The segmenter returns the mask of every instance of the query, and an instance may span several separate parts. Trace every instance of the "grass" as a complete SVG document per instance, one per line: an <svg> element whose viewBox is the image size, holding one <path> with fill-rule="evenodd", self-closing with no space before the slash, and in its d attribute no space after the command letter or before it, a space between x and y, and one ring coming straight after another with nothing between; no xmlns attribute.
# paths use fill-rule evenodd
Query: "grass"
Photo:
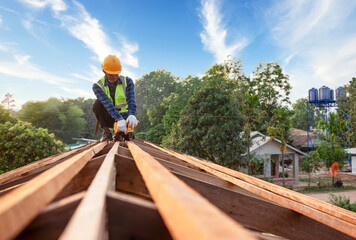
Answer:
<svg viewBox="0 0 356 240"><path fill-rule="evenodd" d="M356 188L356 187L352 186L332 187L334 186L309 186L311 187L307 187L304 189L297 192L304 193L321 193L336 192L340 192L350 190L355 190Z"/></svg>

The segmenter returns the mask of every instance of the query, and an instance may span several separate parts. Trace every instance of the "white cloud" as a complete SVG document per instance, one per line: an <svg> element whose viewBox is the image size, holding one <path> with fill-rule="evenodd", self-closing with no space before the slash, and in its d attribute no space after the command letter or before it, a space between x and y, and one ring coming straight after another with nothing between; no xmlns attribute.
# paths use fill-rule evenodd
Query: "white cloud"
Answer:
<svg viewBox="0 0 356 240"><path fill-rule="evenodd" d="M3 21L2 16L1 14L0 16L0 26L1 26Z"/></svg>
<svg viewBox="0 0 356 240"><path fill-rule="evenodd" d="M35 8L45 8L46 6L50 6L50 7L54 12L58 14L59 12L67 10L67 6L63 0L19 0L19 1L31 6Z"/></svg>
<svg viewBox="0 0 356 240"><path fill-rule="evenodd" d="M137 68L139 65L137 56L133 55L138 51L139 48L137 43L130 43L125 38L121 37L118 38L119 42L115 39L119 46L112 46L110 38L104 31L102 26L99 21L88 13L83 5L78 2L73 0L73 6L69 6L62 0L18 0L34 8L43 8L49 6L55 12L54 17L61 22L61 26L68 30L71 35L84 43L86 47L96 55L96 61L102 62L107 55L113 54L119 57L123 65L126 65ZM33 30L30 34L34 34ZM69 9L71 13L68 13Z"/></svg>
<svg viewBox="0 0 356 240"><path fill-rule="evenodd" d="M286 1L278 1L267 10L265 11L265 18L272 36L276 44L281 50L281 55L284 59L285 71L291 74L291 83L293 87L292 94L297 91L301 95L303 90L307 94L307 88L315 87L318 88L325 84L333 89L350 81L352 76L356 76L356 34L354 22L356 5L356 1L350 0L338 1L340 0L327 0L299 1L290 0Z"/></svg>
<svg viewBox="0 0 356 240"><path fill-rule="evenodd" d="M14 55L14 61L0 61L0 73L19 78L33 80L39 80L55 85L61 85L72 82L72 80L56 76L46 72L40 69L35 65L30 62L30 55Z"/></svg>
<svg viewBox="0 0 356 240"><path fill-rule="evenodd" d="M229 55L234 56L245 47L248 45L248 39L244 38L237 39L234 43L228 46L226 45L227 30L224 25L222 21L223 16L220 12L220 9L218 5L217 0L201 0L202 9L201 7L200 17L204 30L200 35L203 44L205 49L213 54L217 62L222 63Z"/></svg>

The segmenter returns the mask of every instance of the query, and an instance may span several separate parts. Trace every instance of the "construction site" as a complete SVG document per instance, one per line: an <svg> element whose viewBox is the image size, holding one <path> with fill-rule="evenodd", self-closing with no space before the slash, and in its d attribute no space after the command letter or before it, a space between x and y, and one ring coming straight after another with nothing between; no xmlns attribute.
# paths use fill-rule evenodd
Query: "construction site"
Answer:
<svg viewBox="0 0 356 240"><path fill-rule="evenodd" d="M52 156L0 175L0 239L162 239L333 239L356 239L356 213L335 206L242 173L187 155L140 140L126 142L95 142L86 146Z"/></svg>

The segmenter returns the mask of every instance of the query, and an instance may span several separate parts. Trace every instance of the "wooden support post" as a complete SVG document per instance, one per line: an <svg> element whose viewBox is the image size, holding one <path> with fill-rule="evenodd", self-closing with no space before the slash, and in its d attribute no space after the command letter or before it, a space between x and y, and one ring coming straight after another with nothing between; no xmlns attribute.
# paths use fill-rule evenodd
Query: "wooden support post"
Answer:
<svg viewBox="0 0 356 240"><path fill-rule="evenodd" d="M316 199L291 191L272 184L265 183L261 183L259 179L249 176L215 164L185 155L147 143L163 151L197 166L219 177L237 185L245 189L272 201L283 206L305 215L335 229L348 235L356 238L356 226L354 218L354 213L320 201L320 205L318 205ZM244 180L244 181L237 179L239 178ZM274 193L278 190L278 194ZM263 189L268 187L268 190ZM310 202L307 201L309 198ZM263 187L258 187L263 185Z"/></svg>
<svg viewBox="0 0 356 240"><path fill-rule="evenodd" d="M126 142L151 194L161 215L165 222L173 238L180 239L256 239L252 234L230 218L201 196L173 175L165 168L161 165L151 156L143 151L132 142Z"/></svg>
<svg viewBox="0 0 356 240"><path fill-rule="evenodd" d="M22 186L14 190L0 198L0 224L1 228L0 235L0 239L7 239L15 237L22 229L34 219L44 206L46 206L64 187L85 165L92 157L104 147L108 143L100 143L89 149L67 160L43 173Z"/></svg>
<svg viewBox="0 0 356 240"><path fill-rule="evenodd" d="M120 142L116 142L105 158L103 163L80 204L60 238L61 239L66 239L70 240L75 239L92 240L101 239L106 239L105 234L106 208L106 194L108 190L115 188L115 178L116 174L115 161L115 155Z"/></svg>

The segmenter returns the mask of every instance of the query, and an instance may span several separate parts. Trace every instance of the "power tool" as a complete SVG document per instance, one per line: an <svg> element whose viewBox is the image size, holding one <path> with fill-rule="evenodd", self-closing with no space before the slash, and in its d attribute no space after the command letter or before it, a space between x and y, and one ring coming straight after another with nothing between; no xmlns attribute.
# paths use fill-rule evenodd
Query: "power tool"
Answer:
<svg viewBox="0 0 356 240"><path fill-rule="evenodd" d="M129 125L127 125L127 132L125 133L118 130L117 126L117 122L115 122L114 127L114 131L115 133L113 139L115 141L133 141L135 138L134 129Z"/></svg>

